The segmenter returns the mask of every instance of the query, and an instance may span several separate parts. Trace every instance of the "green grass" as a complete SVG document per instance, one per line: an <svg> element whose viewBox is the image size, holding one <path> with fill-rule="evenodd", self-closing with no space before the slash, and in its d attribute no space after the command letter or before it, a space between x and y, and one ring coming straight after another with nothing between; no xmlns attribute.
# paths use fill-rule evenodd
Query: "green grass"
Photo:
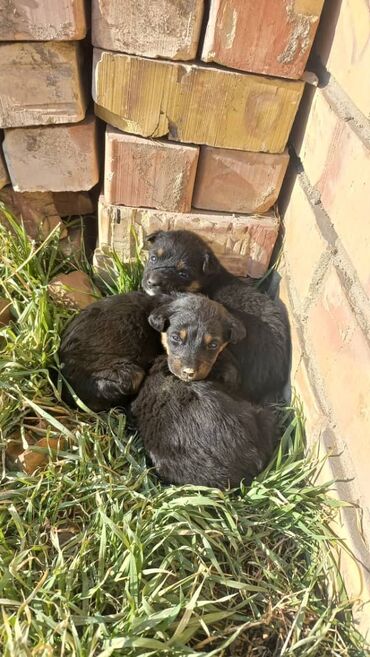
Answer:
<svg viewBox="0 0 370 657"><path fill-rule="evenodd" d="M32 476L3 467L0 513L0 608L2 615L0 631L1 654L5 657L88 657L168 655L172 657L199 656L236 657L323 656L364 656L368 651L351 622L350 610L333 557L336 540L328 527L337 505L327 497L327 488L314 484L318 465L313 457L304 458L302 416L299 408L289 417L278 452L268 469L249 488L233 493L204 488L160 486L154 474L147 469L140 439L125 430L125 418L116 411L100 415L67 409L49 378L48 366L56 366L60 334L71 313L56 307L47 296L47 282L60 271L71 271L76 264L59 256L57 233L39 247L30 243L15 223L12 235L0 226L2 257L0 276L0 295L12 300L14 324L1 330L0 418L2 447L12 434L65 435L68 446L48 467ZM140 266L128 268L116 262L112 283L105 287L108 293L134 288L140 277ZM79 263L89 272L89 266L81 256Z"/></svg>

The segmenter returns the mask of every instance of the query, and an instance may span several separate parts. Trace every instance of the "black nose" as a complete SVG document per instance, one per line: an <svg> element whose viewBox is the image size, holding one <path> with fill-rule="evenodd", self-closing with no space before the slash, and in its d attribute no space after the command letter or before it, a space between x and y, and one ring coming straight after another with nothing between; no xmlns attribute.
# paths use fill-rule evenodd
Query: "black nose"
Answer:
<svg viewBox="0 0 370 657"><path fill-rule="evenodd" d="M146 284L151 288L160 286L159 285L159 281L154 278L150 277L149 277L146 282Z"/></svg>

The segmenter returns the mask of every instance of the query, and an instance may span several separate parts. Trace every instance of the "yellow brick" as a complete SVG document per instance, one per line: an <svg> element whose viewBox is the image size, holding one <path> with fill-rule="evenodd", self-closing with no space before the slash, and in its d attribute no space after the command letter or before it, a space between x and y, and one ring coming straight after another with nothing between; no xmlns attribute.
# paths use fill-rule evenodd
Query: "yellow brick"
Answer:
<svg viewBox="0 0 370 657"><path fill-rule="evenodd" d="M168 134L170 138L178 141L245 150L271 152L282 152L285 147L304 87L304 82L270 78L201 66L153 60L94 49L93 97L96 103L96 113L100 118L122 130L148 137L158 137Z"/></svg>

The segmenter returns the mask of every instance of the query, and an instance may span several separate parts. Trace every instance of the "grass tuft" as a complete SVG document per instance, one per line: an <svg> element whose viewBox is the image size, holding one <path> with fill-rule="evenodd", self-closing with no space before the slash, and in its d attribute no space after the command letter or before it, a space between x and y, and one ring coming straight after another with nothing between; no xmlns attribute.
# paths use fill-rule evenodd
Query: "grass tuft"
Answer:
<svg viewBox="0 0 370 657"><path fill-rule="evenodd" d="M364 656L367 648L351 622L350 609L333 558L336 540L328 525L336 512L336 504L327 497L327 486L314 485L317 460L304 456L302 415L298 405L287 411L286 428L273 462L251 487L225 493L211 488L161 486L147 466L140 439L126 431L125 417L114 410L104 414L70 410L62 403L47 370L56 363L61 331L72 312L56 307L46 293L48 281L58 273L71 270L74 264L59 253L57 231L39 246L29 241L13 218L3 210L12 232L1 226L2 260L0 267L0 295L11 301L14 322L1 330L0 390L1 400L0 419L2 448L13 435L64 436L68 446L44 469L32 476L6 468L3 455L3 478L0 490L1 654L5 657L50 657L169 656L266 657L293 656L305 657ZM106 294L136 288L141 276L140 264L128 268L115 259L111 283L105 283ZM80 256L83 268L90 273L89 264Z"/></svg>

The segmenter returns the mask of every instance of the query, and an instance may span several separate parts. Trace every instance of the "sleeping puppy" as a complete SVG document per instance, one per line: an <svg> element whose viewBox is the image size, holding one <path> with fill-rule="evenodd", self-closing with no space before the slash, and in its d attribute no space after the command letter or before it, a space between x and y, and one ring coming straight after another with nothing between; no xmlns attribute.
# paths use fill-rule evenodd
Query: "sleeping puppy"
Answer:
<svg viewBox="0 0 370 657"><path fill-rule="evenodd" d="M147 371L157 355L163 352L158 333L148 324L148 316L158 302L157 298L149 297L142 292L133 292L104 298L90 305L73 318L67 327L62 337L60 355L62 374L80 399L91 409L95 411L106 410L114 406L123 404L137 392ZM63 399L71 405L73 399L66 386L62 393Z"/></svg>
<svg viewBox="0 0 370 657"><path fill-rule="evenodd" d="M159 231L147 237L150 247L148 260L143 273L142 288L151 296L163 293L171 293L175 291L199 291L220 303L242 323L246 330L246 338L229 347L240 364L242 371L242 385L245 396L252 401L259 402L280 393L288 378L290 359L290 328L285 308L254 288L249 284L228 272L221 264L211 249L199 236L189 231Z"/></svg>
<svg viewBox="0 0 370 657"><path fill-rule="evenodd" d="M195 381L207 378L215 364L221 356L226 346L231 343L237 343L245 337L246 330L243 324L220 304L204 296L189 293L179 294L174 297L169 296L164 304L165 295L161 297L162 302L150 315L148 321L153 328L161 333L162 343L167 353L168 359L168 367L173 374L184 381ZM230 354L223 358L223 379L228 372L231 382L235 385L240 381L235 379L232 363L234 357ZM230 371L227 363L231 364Z"/></svg>
<svg viewBox="0 0 370 657"><path fill-rule="evenodd" d="M247 484L266 466L272 455L276 436L276 420L274 412L267 408L257 407L233 394L221 384L211 380L186 382L174 376L169 370L166 358L162 356L157 358L131 407L146 451L160 477L164 482L181 485L189 484L222 488L237 487L243 478Z"/></svg>

